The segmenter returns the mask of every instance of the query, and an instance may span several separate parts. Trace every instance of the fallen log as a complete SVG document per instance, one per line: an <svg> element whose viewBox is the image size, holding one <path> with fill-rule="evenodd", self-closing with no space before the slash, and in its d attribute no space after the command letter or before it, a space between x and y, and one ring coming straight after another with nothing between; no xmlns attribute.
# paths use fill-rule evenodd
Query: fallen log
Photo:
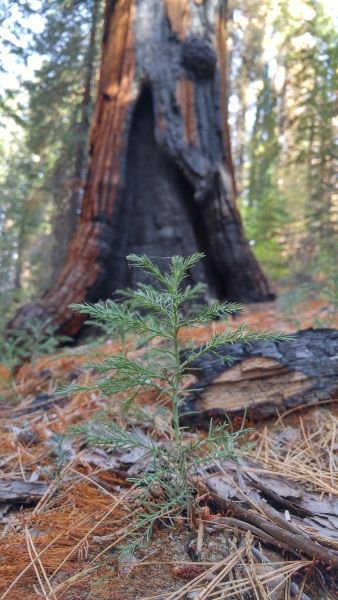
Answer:
<svg viewBox="0 0 338 600"><path fill-rule="evenodd" d="M199 474L214 503L227 512L226 516L213 518L209 524L214 527L231 526L246 531L250 531L262 541L290 551L299 558L309 557L338 570L337 540L338 536L338 497L330 498L318 492L306 490L303 486L283 476L269 472L264 473L264 466L248 459L238 459L237 463L227 460L213 466L208 470L198 467ZM288 519L285 512L286 506L289 510ZM271 505L271 500L276 508Z"/></svg>
<svg viewBox="0 0 338 600"><path fill-rule="evenodd" d="M274 415L299 405L306 405L338 396L338 330L330 329L307 329L296 333L294 342L273 343L257 342L250 345L239 343L220 347L219 352L223 357L230 356L232 360L232 365L225 363L213 353L207 353L193 363L189 370L198 380L188 391L183 408L184 412L196 411L199 415L195 419L200 425L211 417L242 414L246 411L249 418L255 420ZM189 416L190 423L194 417Z"/></svg>

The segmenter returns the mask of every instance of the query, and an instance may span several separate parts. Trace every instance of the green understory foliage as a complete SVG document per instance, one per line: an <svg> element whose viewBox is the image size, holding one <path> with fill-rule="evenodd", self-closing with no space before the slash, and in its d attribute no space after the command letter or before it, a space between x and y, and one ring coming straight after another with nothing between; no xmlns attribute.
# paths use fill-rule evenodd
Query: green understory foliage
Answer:
<svg viewBox="0 0 338 600"><path fill-rule="evenodd" d="M230 0L228 25L231 67L230 121L232 130L232 145L238 185L240 207L247 236L257 257L269 276L280 285L280 289L297 286L301 283L321 283L338 244L338 126L336 92L338 85L338 33L336 25L324 2L313 0L296 0L290 3L279 0L260 2L253 0Z"/></svg>
<svg viewBox="0 0 338 600"><path fill-rule="evenodd" d="M65 466L69 461L71 456L71 452L66 446L66 436L62 434L54 434L47 443L46 445L52 448L53 453L52 458L53 469L44 469L43 471L45 476L51 479L57 480L58 486L58 490L60 493L61 487L62 474Z"/></svg>
<svg viewBox="0 0 338 600"><path fill-rule="evenodd" d="M72 337L57 335L57 331L58 327L51 325L51 318L42 322L35 318L27 318L24 323L25 329L23 330L12 329L8 331L6 338L0 338L0 363L4 365L7 369L9 374L9 380L5 379L2 382L3 387L7 388L5 398L18 401L20 399L15 384L15 373L18 367L26 361L28 361L34 364L38 356L50 354L56 351L60 344L72 341Z"/></svg>
<svg viewBox="0 0 338 600"><path fill-rule="evenodd" d="M144 543L144 539L149 540L156 522L170 526L179 514L184 513L190 520L191 513L199 511L195 478L199 466L207 466L226 458L235 458L237 454L245 450L245 431L232 432L227 421L214 427L211 421L207 436L203 439L199 435L193 440L184 437L185 428L181 424L181 418L184 414L184 394L180 391L188 369L193 369L195 360L207 353L216 355L230 365L231 357L220 355L219 348L225 344L240 342L250 343L258 340L271 341L285 341L293 338L280 331L255 331L243 324L236 329L212 334L208 343L198 348L187 334L181 332L182 327L190 329L199 325L207 325L215 318L225 319L229 314L243 312L243 306L228 302L197 307L193 303L205 287L200 284L193 287L183 285L188 272L204 255L195 254L187 258L172 257L169 271L163 273L148 257L133 255L127 256L130 266L142 269L152 279L152 285L140 288L133 292L133 311L126 310L117 304L109 302L93 305L87 304L71 305L72 309L88 314L96 321L115 327L122 327L126 334L138 334L143 336L145 347L144 356L137 358L123 354L113 354L86 366L98 373L98 378L85 385L74 384L67 388L67 392L95 392L106 398L122 398L122 410L127 413L141 389L156 391L158 409L168 415L166 430L169 438L165 444L143 436L133 427L122 428L120 420L102 420L98 423L72 427L70 431L85 435L87 442L91 445L101 444L111 446L119 451L144 450L144 456L149 456L149 463L142 475L130 480L137 485L139 506L136 512L136 521L121 551L124 556L128 556Z"/></svg>
<svg viewBox="0 0 338 600"><path fill-rule="evenodd" d="M21 304L42 295L55 279L65 263L68 243L76 228L81 210L81 202L87 166L87 140L95 95L100 53L103 0L80 0L75 3L65 3L61 0L44 0L40 2L4 0L0 23L7 32L0 41L0 67L6 76L6 60L1 61L1 56L15 57L19 71L34 58L34 72L18 76L18 82L3 89L0 82L0 183L2 191L0 201L0 330Z"/></svg>
<svg viewBox="0 0 338 600"><path fill-rule="evenodd" d="M320 283L313 282L301 285L281 295L278 300L279 305L286 319L288 320L298 329L300 325L299 314L300 316L300 305L310 299L319 299L325 301L324 314L317 317L313 318L313 327L320 328L329 328L333 326L335 319L338 314L338 274L337 265L329 265L327 264L320 269L318 276L321 281Z"/></svg>
<svg viewBox="0 0 338 600"><path fill-rule="evenodd" d="M276 112L277 98L268 74L268 68L266 67L263 74L263 87L257 98L255 122L249 145L250 161L249 186L247 192L246 212L244 218L246 233L250 240L255 240L254 249L259 261L264 264L270 275L275 279L287 273L286 264L283 270L280 258L280 243L281 231L287 220L287 214L285 208L285 195L278 184L278 162L280 151L277 134Z"/></svg>

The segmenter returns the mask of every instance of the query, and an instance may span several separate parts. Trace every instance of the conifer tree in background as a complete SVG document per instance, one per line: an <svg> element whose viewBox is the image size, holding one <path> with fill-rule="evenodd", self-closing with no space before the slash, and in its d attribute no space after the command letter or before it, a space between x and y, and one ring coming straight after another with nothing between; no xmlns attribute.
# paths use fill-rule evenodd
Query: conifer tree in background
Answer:
<svg viewBox="0 0 338 600"><path fill-rule="evenodd" d="M313 271L316 266L322 270L326 266L336 269L338 239L338 102L337 98L338 80L338 32L331 19L327 17L321 4L308 1L304 3L304 16L302 20L297 19L291 8L283 7L278 25L280 30L284 30L286 51L284 56L286 97L289 105L287 123L283 140L289 147L289 161L305 171L305 193L303 230L298 241L300 258L303 259L297 274L301 275L302 271Z"/></svg>
<svg viewBox="0 0 338 600"><path fill-rule="evenodd" d="M240 201L246 234L252 240L254 251L269 275L276 279L287 276L289 282L298 284L300 280L311 281L316 270L332 268L338 242L338 129L337 112L338 66L338 32L322 3L311 0L300 0L290 3L280 3L274 0L262 4L260 8L266 17L261 30L260 46L256 43L257 53L250 56L251 33L258 27L253 18L251 1L229 0L233 10L231 81L232 96L230 106L234 107L230 121L234 132L233 147L236 170L240 177L239 181ZM234 125L242 113L241 144ZM267 70L263 69L266 47L269 52ZM257 118L252 118L254 106Z"/></svg>
<svg viewBox="0 0 338 600"><path fill-rule="evenodd" d="M22 140L13 137L14 144L10 151L3 145L0 151L1 166L0 173L1 190L0 215L0 329L4 324L7 315L11 313L13 301L22 302L26 297L22 287L23 283L24 269L23 253L29 244L32 235L40 226L40 209L38 197L33 198L32 191L38 179L35 163L31 159ZM38 282L43 285L43 271ZM34 279L34 266L31 273ZM40 286L40 293L44 290Z"/></svg>
<svg viewBox="0 0 338 600"><path fill-rule="evenodd" d="M92 112L99 53L100 48L98 30L102 9L101 0L87 0L55 9L55 2L44 0L41 12L46 19L43 32L36 37L33 50L46 58L41 67L36 73L36 81L26 83L30 99L30 122L28 138L28 146L45 161L44 169L46 193L50 192L53 197L51 271L51 281L55 280L65 263L68 244L76 229L81 209L81 198L87 164L87 139Z"/></svg>
<svg viewBox="0 0 338 600"><path fill-rule="evenodd" d="M16 303L42 294L65 264L67 245L76 227L81 209L81 197L87 162L86 146L93 105L99 60L101 35L97 35L103 7L101 0L86 0L66 7L62 1L42 0L38 8L27 2L19 5L11 0L7 0L4 21L10 27L13 10L16 17L6 46L24 63L33 55L42 57L42 64L31 81L21 80L20 90L3 90L0 99L1 126L5 132L2 167L0 173L3 196L1 205L0 268L1 307L4 314L11 314ZM37 14L43 27L41 32L32 32L28 18Z"/></svg>
<svg viewBox="0 0 338 600"><path fill-rule="evenodd" d="M255 97L255 85L261 81L263 75L265 38L267 23L271 1L251 0L228 0L228 70L230 110L230 120L232 152L235 169L237 188L240 195L246 186L245 164L248 159L247 155L249 136L247 120Z"/></svg>
<svg viewBox="0 0 338 600"><path fill-rule="evenodd" d="M279 254L280 250L279 243L281 232L287 221L287 217L285 209L285 198L282 190L278 184L278 173L280 153L280 146L278 141L277 96L266 66L263 73L262 88L257 99L255 120L248 149L249 165L250 163L248 187L246 202L248 209L244 218L247 233L250 239L256 241L254 245L256 256L263 261L270 274L277 278L286 273L283 271ZM251 218L245 218L249 214Z"/></svg>

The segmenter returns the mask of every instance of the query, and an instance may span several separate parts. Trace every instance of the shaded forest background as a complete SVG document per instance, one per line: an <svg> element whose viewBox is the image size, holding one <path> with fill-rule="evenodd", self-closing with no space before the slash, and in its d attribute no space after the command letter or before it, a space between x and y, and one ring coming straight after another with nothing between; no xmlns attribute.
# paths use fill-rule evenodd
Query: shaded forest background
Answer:
<svg viewBox="0 0 338 600"><path fill-rule="evenodd" d="M278 0L230 0L228 8L228 69L230 131L239 205L247 237L259 261L280 292L301 293L303 284L320 284L325 280L338 283L337 251L338 233L338 24L324 2L313 0L295 0L285 3ZM61 0L18 1L4 0L1 20L0 153L0 297L1 327L23 302L39 297L56 279L65 262L68 242L75 230L81 210L81 202L87 167L87 141L97 85L102 31L103 5L99 0L78 1L69 5ZM14 61L17 65L16 77L8 77Z"/></svg>

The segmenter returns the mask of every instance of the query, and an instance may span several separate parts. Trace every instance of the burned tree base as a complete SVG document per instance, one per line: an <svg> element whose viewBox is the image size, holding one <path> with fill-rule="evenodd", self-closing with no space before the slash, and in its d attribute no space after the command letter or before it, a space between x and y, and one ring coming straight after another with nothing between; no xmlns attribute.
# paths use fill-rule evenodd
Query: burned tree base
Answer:
<svg viewBox="0 0 338 600"><path fill-rule="evenodd" d="M330 329L309 329L295 333L295 342L274 343L256 342L251 346L243 344L225 345L220 350L220 354L231 357L233 364L229 366L211 353L206 354L194 363L192 373L199 379L193 386L197 391L191 390L187 397L183 412L196 411L196 416L187 417L190 422L194 419L200 423L208 421L211 417L240 415L246 411L249 419L256 420L274 415L300 405L309 405L316 402L333 398L338 395L338 330Z"/></svg>
<svg viewBox="0 0 338 600"><path fill-rule="evenodd" d="M66 265L44 297L21 308L7 325L7 329L25 329L27 318L50 319L65 335L77 336L85 321L68 308L71 303L94 302L110 298L115 291L136 284L124 258L130 253L146 254L159 259L177 254L186 256L200 250L206 254L204 266L189 275L191 284L201 280L209 286L211 297L245 303L268 301L276 297L245 236L236 201L236 193L227 119L226 36L226 0L193 1L153 0L107 0L104 21L102 56L97 101L92 123L89 144L91 159L83 195L79 225L69 245Z"/></svg>

